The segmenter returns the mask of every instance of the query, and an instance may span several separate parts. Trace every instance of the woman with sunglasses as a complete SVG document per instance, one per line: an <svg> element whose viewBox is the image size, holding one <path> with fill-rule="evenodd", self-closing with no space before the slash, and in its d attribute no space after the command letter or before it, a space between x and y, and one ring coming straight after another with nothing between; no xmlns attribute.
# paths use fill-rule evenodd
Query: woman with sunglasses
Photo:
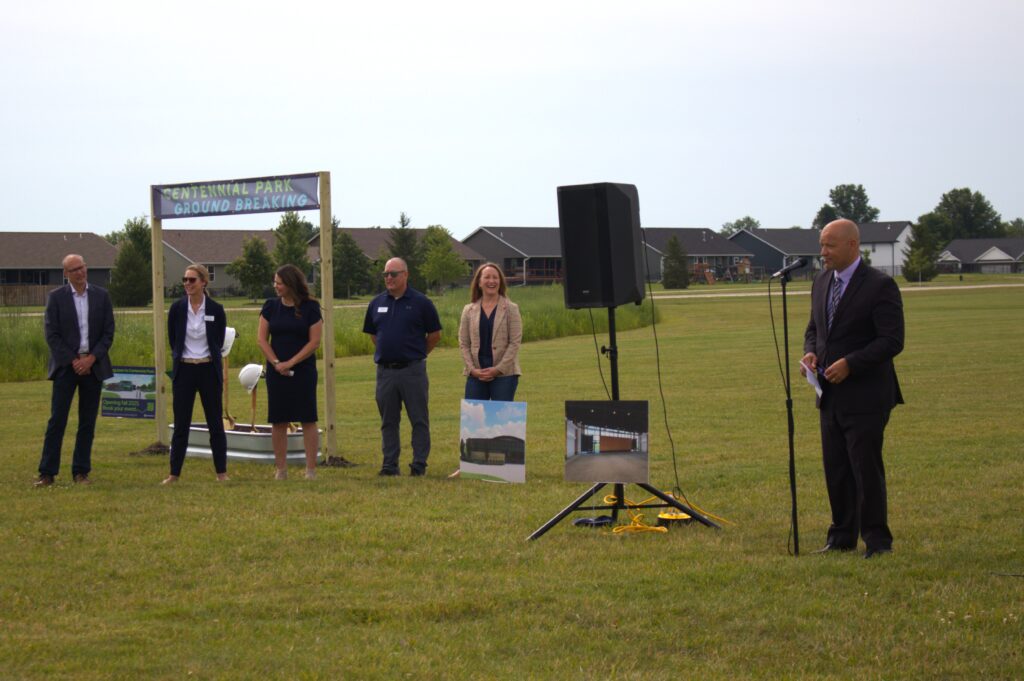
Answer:
<svg viewBox="0 0 1024 681"><path fill-rule="evenodd" d="M304 274L295 265L285 264L276 271L273 282L278 297L267 300L260 314L256 341L267 360L266 375L268 398L268 420L272 425L272 438L277 480L287 479L287 445L288 427L293 422L301 422L306 463L305 478L311 480L316 477L318 444L317 383L316 351L320 343L323 326L320 303L311 296Z"/></svg>
<svg viewBox="0 0 1024 681"><path fill-rule="evenodd" d="M200 397L209 434L210 447L217 481L226 481L227 445L222 416L222 402L223 376L221 352L225 337L226 317L223 306L211 299L206 291L210 276L206 267L200 264L191 264L186 268L182 281L186 295L173 303L168 312L168 337L173 357L172 372L174 425L170 454L170 473L162 484L176 483L180 476L187 449L196 394Z"/></svg>

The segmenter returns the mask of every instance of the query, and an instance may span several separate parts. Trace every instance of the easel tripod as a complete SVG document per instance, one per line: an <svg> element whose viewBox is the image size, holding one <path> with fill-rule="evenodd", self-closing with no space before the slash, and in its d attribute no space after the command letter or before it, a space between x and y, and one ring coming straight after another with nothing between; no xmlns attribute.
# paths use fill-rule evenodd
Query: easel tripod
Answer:
<svg viewBox="0 0 1024 681"><path fill-rule="evenodd" d="M644 504L631 506L626 504L624 491L625 483L597 483L528 537L529 541L540 537L574 511L593 510L611 510L613 523L617 519L619 510L646 508L661 508L672 507L687 514L704 525L720 529L719 525L671 496L646 483L636 483L638 487L664 502L659 504ZM618 401L619 395L615 317L615 307L608 307L609 329L609 347L601 349L609 355L611 371L612 399ZM581 506L608 484L614 484L615 504L596 506Z"/></svg>

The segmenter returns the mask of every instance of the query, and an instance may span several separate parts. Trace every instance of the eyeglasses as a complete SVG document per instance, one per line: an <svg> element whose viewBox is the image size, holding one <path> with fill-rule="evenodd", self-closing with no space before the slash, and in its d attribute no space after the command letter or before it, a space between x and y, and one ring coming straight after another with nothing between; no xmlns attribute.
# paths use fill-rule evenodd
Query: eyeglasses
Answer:
<svg viewBox="0 0 1024 681"><path fill-rule="evenodd" d="M83 263L83 265L70 269L67 270L68 273L71 274L79 272L85 270L85 266Z"/></svg>
<svg viewBox="0 0 1024 681"><path fill-rule="evenodd" d="M198 277L182 277L182 283L195 283L198 281Z"/></svg>
<svg viewBox="0 0 1024 681"><path fill-rule="evenodd" d="M383 277L388 277L395 278L399 276L400 274L405 273L405 270L400 270L396 271L387 271L383 272Z"/></svg>

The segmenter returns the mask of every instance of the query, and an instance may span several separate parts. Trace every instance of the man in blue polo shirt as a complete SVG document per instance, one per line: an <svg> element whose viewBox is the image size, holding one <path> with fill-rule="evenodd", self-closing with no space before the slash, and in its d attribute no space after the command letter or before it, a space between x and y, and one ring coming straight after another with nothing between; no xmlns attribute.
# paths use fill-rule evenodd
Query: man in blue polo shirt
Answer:
<svg viewBox="0 0 1024 681"><path fill-rule="evenodd" d="M400 451L399 428L403 402L412 426L413 459L410 468L411 475L418 476L425 474L430 448L428 401L428 380L425 359L441 338L441 326L437 310L429 298L408 286L408 266L402 258L393 258L386 262L384 274L386 290L371 301L365 316L363 331L370 335L375 347L374 360L376 364L376 400L381 417L383 463L379 474L385 476L400 475L398 466Z"/></svg>

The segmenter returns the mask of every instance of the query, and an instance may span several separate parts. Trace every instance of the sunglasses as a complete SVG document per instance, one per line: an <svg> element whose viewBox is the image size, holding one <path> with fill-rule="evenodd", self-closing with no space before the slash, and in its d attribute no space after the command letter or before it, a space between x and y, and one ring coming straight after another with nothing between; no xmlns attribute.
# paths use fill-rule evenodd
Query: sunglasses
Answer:
<svg viewBox="0 0 1024 681"><path fill-rule="evenodd" d="M405 272L403 269L398 271L387 271L383 272L383 277L389 277L394 278Z"/></svg>
<svg viewBox="0 0 1024 681"><path fill-rule="evenodd" d="M195 283L198 281L198 277L182 277L182 283Z"/></svg>

